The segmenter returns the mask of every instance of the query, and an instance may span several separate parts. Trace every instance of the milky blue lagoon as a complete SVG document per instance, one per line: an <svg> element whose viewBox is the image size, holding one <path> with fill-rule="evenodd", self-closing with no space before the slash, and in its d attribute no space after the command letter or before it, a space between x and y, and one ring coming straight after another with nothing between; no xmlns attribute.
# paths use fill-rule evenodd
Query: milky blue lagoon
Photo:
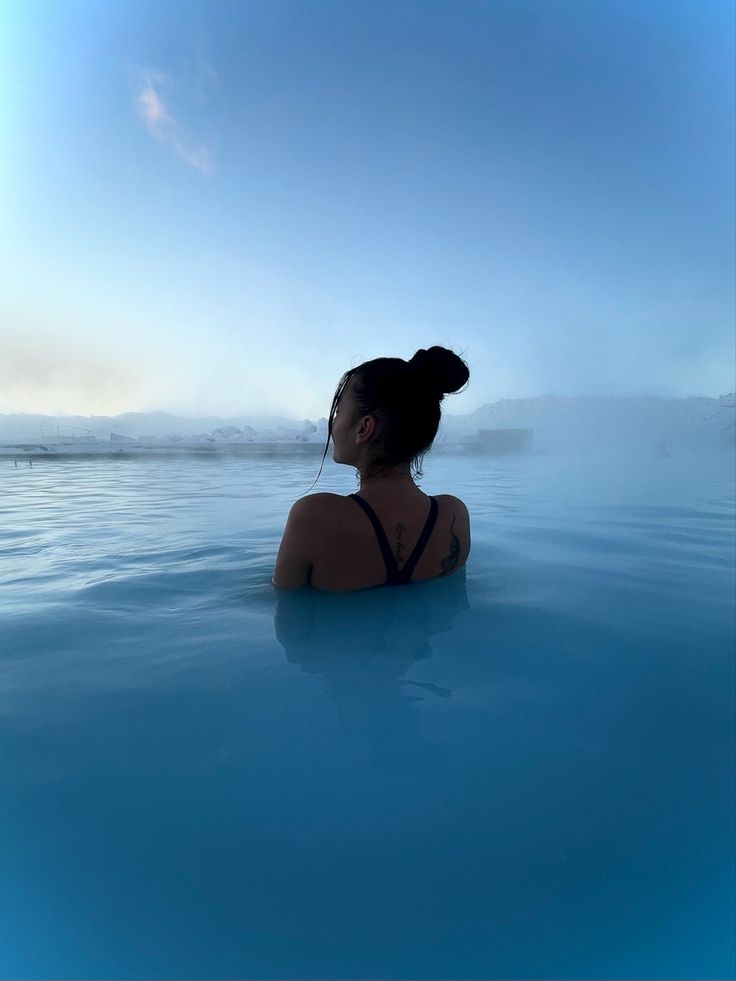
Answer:
<svg viewBox="0 0 736 981"><path fill-rule="evenodd" d="M0 460L1 850L0 974L4 977L324 978L726 978L734 975L734 472L731 454L574 464L542 455L501 460L442 453L427 457L422 487L429 493L456 493L470 506L474 542L466 572L436 582L346 595L278 592L269 582L288 507L315 478L319 457L37 460L33 467ZM315 491L353 492L354 471L329 463Z"/></svg>

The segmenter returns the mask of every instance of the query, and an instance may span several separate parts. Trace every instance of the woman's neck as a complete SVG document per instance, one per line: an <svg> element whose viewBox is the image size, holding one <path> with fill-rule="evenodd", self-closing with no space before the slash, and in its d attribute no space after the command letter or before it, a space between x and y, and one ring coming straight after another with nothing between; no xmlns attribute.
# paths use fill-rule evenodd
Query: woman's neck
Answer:
<svg viewBox="0 0 736 981"><path fill-rule="evenodd" d="M369 477L361 477L360 484L360 491L379 494L383 492L394 493L405 490L417 490L416 485L408 470L404 469Z"/></svg>

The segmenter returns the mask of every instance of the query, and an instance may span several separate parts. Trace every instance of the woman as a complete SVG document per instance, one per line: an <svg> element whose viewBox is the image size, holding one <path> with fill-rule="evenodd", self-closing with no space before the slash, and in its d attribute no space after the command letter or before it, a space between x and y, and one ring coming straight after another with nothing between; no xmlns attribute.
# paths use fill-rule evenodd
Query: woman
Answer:
<svg viewBox="0 0 736 981"><path fill-rule="evenodd" d="M399 358L378 358L347 371L340 380L331 405L324 459L332 437L334 461L356 467L360 478L360 493L345 496L321 492L303 497L292 506L279 551L272 581L276 587L297 588L309 584L321 590L346 591L432 579L451 574L465 565L470 549L469 514L463 501L451 495L427 496L416 485L411 471L421 477L421 462L434 441L441 416L440 405L445 393L457 392L470 379L467 365L452 351L436 346L418 351L409 362Z"/></svg>

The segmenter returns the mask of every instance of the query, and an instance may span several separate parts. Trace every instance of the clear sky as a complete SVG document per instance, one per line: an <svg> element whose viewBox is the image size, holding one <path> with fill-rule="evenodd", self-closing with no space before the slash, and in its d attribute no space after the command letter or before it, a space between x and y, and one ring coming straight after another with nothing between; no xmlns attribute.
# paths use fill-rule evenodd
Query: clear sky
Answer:
<svg viewBox="0 0 736 981"><path fill-rule="evenodd" d="M542 395L719 395L734 389L734 17L732 0L441 0L95 0L0 0L0 411L107 414L130 410L233 414L263 410L313 418L326 414L340 374L360 361L384 355L408 357L419 347L445 343L463 355L471 367L471 386L445 409L465 413L497 398Z"/></svg>

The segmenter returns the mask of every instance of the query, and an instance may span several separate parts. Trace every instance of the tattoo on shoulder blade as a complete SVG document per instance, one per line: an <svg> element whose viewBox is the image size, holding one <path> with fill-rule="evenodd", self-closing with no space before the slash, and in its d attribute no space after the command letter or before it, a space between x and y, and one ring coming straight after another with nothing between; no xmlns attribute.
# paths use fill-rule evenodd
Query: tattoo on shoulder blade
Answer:
<svg viewBox="0 0 736 981"><path fill-rule="evenodd" d="M396 527L397 535L397 543L395 557L397 568L400 568L404 561L404 558L401 552L405 549L404 534L406 528L402 523L398 523Z"/></svg>
<svg viewBox="0 0 736 981"><path fill-rule="evenodd" d="M454 531L455 519L455 515L453 512L450 530L450 549L448 555L441 560L442 576L448 575L454 571L459 560L460 546L459 540Z"/></svg>

